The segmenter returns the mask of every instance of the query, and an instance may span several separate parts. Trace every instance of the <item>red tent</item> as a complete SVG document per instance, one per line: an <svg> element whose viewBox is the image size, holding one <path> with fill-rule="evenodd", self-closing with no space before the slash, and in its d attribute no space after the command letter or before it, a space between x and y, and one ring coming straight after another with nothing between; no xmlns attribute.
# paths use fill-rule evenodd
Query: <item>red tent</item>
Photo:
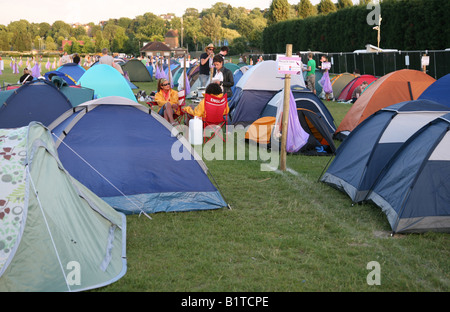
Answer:
<svg viewBox="0 0 450 312"><path fill-rule="evenodd" d="M337 101L342 101L346 102L352 99L352 95L355 88L359 86L365 81L370 85L373 81L377 80L376 76L370 75L362 75L355 78L348 83L341 92L337 99Z"/></svg>

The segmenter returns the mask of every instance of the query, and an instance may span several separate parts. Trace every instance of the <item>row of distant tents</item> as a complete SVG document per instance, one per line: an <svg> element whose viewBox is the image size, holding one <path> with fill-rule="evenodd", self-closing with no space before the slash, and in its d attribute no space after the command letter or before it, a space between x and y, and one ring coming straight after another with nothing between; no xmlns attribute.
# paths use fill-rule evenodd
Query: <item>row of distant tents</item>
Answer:
<svg viewBox="0 0 450 312"><path fill-rule="evenodd" d="M149 217L154 213L219 209L228 206L205 164L186 139L162 117L150 108L138 103L127 80L111 66L98 64L83 72L74 85L70 85L59 75L50 80L38 79L20 86L12 86L0 94L0 291L79 291L105 286L120 279L127 271L126 246L126 215L139 214Z"/></svg>

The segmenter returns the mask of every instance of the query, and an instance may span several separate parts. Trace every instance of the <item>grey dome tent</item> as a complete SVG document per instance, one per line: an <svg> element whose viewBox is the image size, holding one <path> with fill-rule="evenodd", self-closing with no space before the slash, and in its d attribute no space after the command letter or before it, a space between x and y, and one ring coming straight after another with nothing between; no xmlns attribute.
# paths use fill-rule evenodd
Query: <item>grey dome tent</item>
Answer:
<svg viewBox="0 0 450 312"><path fill-rule="evenodd" d="M127 267L125 246L126 240L126 216L116 211L70 175L64 168L60 161L50 132L40 123L32 122L28 126L11 129L0 129L0 208L0 291L37 292L81 291L104 286L114 282L124 276Z"/></svg>

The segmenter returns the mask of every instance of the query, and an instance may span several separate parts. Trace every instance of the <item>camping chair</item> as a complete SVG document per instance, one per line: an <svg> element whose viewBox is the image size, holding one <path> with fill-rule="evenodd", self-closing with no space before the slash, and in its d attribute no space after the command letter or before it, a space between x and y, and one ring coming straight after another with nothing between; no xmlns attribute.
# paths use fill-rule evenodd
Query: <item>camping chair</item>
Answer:
<svg viewBox="0 0 450 312"><path fill-rule="evenodd" d="M225 111L228 103L226 94L223 95L223 97L219 97L209 94L205 94L204 104L205 110L205 116L203 119L203 130L204 144L210 140L217 135L220 135L222 131L223 126L227 127L228 121L228 115L224 115L224 111ZM209 138L206 134L208 130L212 130L212 134ZM225 143L226 137L220 136Z"/></svg>
<svg viewBox="0 0 450 312"><path fill-rule="evenodd" d="M181 111L180 115L177 115L176 120L181 125L185 118L185 112L181 109L185 106L186 102L185 96L185 92L186 91L182 90L178 92L179 100L178 105L180 113ZM155 101L150 98L150 101L147 101L146 103L153 111L154 107L158 108L155 110L158 112L160 108L159 107L156 101Z"/></svg>

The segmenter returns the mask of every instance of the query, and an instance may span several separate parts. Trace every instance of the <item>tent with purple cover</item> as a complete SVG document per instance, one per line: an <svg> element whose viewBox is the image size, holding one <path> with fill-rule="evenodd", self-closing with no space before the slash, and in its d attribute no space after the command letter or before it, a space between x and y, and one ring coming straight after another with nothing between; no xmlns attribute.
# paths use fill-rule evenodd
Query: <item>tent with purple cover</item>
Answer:
<svg viewBox="0 0 450 312"><path fill-rule="evenodd" d="M287 136L286 151L293 154L314 155L318 156L323 155L331 155L335 153L336 149L331 135L322 117L317 113L309 109L298 107L294 98L292 90L290 90L289 108L288 129ZM276 119L272 132L273 140L281 140L282 131L281 123L282 123L284 95L280 99L282 102L278 107Z"/></svg>
<svg viewBox="0 0 450 312"><path fill-rule="evenodd" d="M286 151L293 154L314 155L331 155L335 153L336 149L332 137L332 135L324 118L318 110L300 105L295 97L292 88L290 91L288 127L286 147ZM270 101L272 106L277 108L276 115L266 114L254 122L248 129L246 133L246 139L261 144L267 144L271 146L281 146L281 142L282 129L281 125L283 113L284 91L282 90Z"/></svg>

